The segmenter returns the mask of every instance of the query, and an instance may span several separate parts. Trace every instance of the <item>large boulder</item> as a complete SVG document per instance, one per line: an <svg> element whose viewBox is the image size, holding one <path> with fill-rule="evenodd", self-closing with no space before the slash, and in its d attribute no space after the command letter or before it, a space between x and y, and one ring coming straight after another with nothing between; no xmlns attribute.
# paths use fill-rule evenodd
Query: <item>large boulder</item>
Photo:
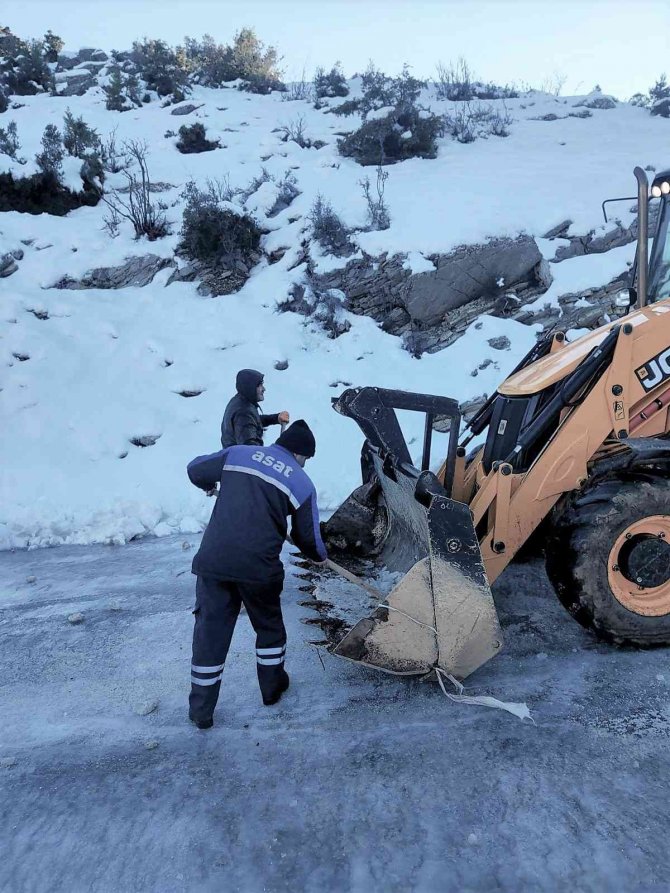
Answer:
<svg viewBox="0 0 670 893"><path fill-rule="evenodd" d="M12 253L8 253L0 256L0 278L5 278L13 274L19 269L15 258Z"/></svg>
<svg viewBox="0 0 670 893"><path fill-rule="evenodd" d="M83 47L78 50L77 56L79 62L85 61L89 61L95 58L95 56L98 51L95 47Z"/></svg>
<svg viewBox="0 0 670 893"><path fill-rule="evenodd" d="M202 104L198 105L191 103L187 103L175 107L171 110L170 114L174 116L182 116L187 115L195 111L200 108Z"/></svg>
<svg viewBox="0 0 670 893"><path fill-rule="evenodd" d="M436 270L415 275L409 280L403 302L410 319L422 327L435 325L444 320L447 313L486 295L499 294L501 288L537 279L544 258L533 238L522 236L516 239L498 239L484 245L468 246L448 255L439 257L436 262Z"/></svg>
<svg viewBox="0 0 670 893"><path fill-rule="evenodd" d="M86 70L78 69L57 74L56 79L58 95L68 97L66 96L82 95L89 89L96 84L96 79L93 73Z"/></svg>
<svg viewBox="0 0 670 893"><path fill-rule="evenodd" d="M579 102L575 103L575 107L585 107L588 109L606 110L616 108L617 104L617 100L612 96L605 94L598 90L595 90Z"/></svg>
<svg viewBox="0 0 670 893"><path fill-rule="evenodd" d="M133 286L142 287L150 283L159 271L168 267L172 267L176 264L172 259L151 255L128 258L123 265L116 267L95 268L78 280L67 276L55 283L54 288L75 290L90 289L115 289Z"/></svg>
<svg viewBox="0 0 670 893"><path fill-rule="evenodd" d="M545 291L551 281L549 267L532 238L524 236L515 239L497 239L486 244L460 248L448 254L429 257L435 270L413 274L411 265L403 255L378 258L366 256L350 261L345 268L310 277L310 285L317 295L334 289L344 292L346 309L356 314L371 316L387 332L403 336L409 349L416 354L438 351L454 342L479 314L495 312L503 315ZM508 299L509 291L514 291L514 301Z"/></svg>

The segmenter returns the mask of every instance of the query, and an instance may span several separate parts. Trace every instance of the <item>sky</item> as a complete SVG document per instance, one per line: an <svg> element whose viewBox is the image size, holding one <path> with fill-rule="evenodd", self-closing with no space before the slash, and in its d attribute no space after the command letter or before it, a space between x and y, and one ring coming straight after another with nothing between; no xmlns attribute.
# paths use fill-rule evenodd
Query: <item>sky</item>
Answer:
<svg viewBox="0 0 670 893"><path fill-rule="evenodd" d="M585 93L599 83L603 90L625 100L636 92L646 92L667 66L670 0L472 0L276 0L96 0L3 0L0 21L21 36L39 36L49 28L65 39L68 50L84 46L124 49L137 37L157 37L176 45L186 35L198 37L207 32L226 44L241 27L253 27L263 42L277 47L283 59L286 80L300 80L303 69L309 78L318 64L328 68L339 59L347 75L366 69L369 59L389 74L397 73L406 61L416 77L434 77L437 62L449 63L463 56L480 79L540 88L563 83L562 94ZM110 15L100 14L107 4Z"/></svg>

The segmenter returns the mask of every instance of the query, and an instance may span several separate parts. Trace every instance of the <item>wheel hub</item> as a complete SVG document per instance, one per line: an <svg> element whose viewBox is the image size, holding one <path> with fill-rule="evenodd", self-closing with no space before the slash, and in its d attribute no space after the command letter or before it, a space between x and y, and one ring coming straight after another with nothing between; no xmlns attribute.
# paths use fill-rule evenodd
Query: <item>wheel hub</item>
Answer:
<svg viewBox="0 0 670 893"><path fill-rule="evenodd" d="M645 616L660 616L670 613L670 516L657 515L642 519L629 526L617 539L610 553L608 575L613 594L629 610Z"/></svg>

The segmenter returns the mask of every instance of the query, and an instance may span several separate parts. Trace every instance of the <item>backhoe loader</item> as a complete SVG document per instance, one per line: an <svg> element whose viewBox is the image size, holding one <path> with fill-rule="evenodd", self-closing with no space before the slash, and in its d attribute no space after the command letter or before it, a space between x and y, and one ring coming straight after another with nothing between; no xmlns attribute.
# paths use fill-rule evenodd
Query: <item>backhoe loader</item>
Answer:
<svg viewBox="0 0 670 893"><path fill-rule="evenodd" d="M371 387L351 388L333 401L335 410L357 422L365 437L361 460L363 482L323 526L330 552L344 563L353 556L373 560L405 575L373 613L356 623L332 650L340 656L396 674L430 674L440 670L462 680L502 650L503 636L490 587L534 534L543 538L547 573L562 603L576 620L610 642L648 646L670 642L670 169L654 177L651 188L644 170L636 167L638 224L637 249L628 289L617 297L619 317L569 344L561 331L541 338L464 429L457 399ZM421 468L413 465L395 410L410 410L426 415ZM432 433L437 420L450 428L446 459L437 473L430 472ZM650 200L660 201L650 256L648 250Z"/></svg>

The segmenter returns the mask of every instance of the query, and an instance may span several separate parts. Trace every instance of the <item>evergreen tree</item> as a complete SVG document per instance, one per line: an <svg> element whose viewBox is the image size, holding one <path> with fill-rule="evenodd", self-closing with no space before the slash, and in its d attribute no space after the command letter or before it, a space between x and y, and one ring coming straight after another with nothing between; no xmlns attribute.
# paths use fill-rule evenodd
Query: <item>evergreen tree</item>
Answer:
<svg viewBox="0 0 670 893"><path fill-rule="evenodd" d="M32 41L16 59L16 63L12 73L14 81L13 87L15 92L20 95L33 95L41 91L47 91L53 88L54 78L45 58L44 51L44 44L40 41Z"/></svg>
<svg viewBox="0 0 670 893"><path fill-rule="evenodd" d="M188 73L183 66L183 55L179 59L174 50L161 40L153 40L145 39L141 42L133 42L132 59L149 90L154 90L160 97L171 96L174 101L182 101L190 90Z"/></svg>
<svg viewBox="0 0 670 893"><path fill-rule="evenodd" d="M120 68L116 65L111 72L109 84L103 86L103 90L106 96L106 109L120 112L126 110L126 99L124 93L124 86Z"/></svg>
<svg viewBox="0 0 670 893"><path fill-rule="evenodd" d="M42 148L42 152L36 155L36 162L40 170L44 175L52 177L60 182L62 175L62 162L64 154L61 135L58 129L55 125L51 124L46 126L41 140Z"/></svg>
<svg viewBox="0 0 670 893"><path fill-rule="evenodd" d="M7 129L0 128L0 154L6 155L17 161L17 152L20 147L17 132L17 126L14 120L8 124Z"/></svg>
<svg viewBox="0 0 670 893"><path fill-rule="evenodd" d="M324 98L343 97L348 95L349 91L346 81L340 67L340 63L338 61L332 68L328 74L323 67L317 68L314 79L314 87L316 98Z"/></svg>
<svg viewBox="0 0 670 893"><path fill-rule="evenodd" d="M82 117L75 118L68 108L65 114L64 119L64 124L63 145L69 155L81 158L87 157L87 150L95 150L99 148L100 141L97 132L88 126Z"/></svg>
<svg viewBox="0 0 670 893"><path fill-rule="evenodd" d="M49 63L56 63L58 60L58 55L63 50L64 42L59 36L54 34L50 29L45 34L43 43L44 47L44 54L45 60Z"/></svg>
<svg viewBox="0 0 670 893"><path fill-rule="evenodd" d="M667 82L666 75L663 73L654 86L650 89L649 93L651 108L651 114L663 117L670 117L670 86Z"/></svg>

